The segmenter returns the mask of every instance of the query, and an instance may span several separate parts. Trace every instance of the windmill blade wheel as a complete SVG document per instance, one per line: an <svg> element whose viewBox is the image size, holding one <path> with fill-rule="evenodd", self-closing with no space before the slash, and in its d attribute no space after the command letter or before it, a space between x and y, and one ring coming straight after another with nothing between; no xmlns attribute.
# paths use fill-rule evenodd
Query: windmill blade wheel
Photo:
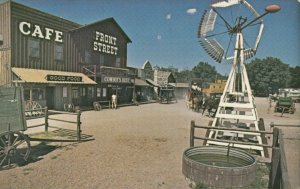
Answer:
<svg viewBox="0 0 300 189"><path fill-rule="evenodd" d="M16 166L20 166L27 162L30 152L31 147L30 144L29 138L25 135L19 132L16 132L8 131L1 134L0 135L0 169L8 168L11 167Z"/></svg>

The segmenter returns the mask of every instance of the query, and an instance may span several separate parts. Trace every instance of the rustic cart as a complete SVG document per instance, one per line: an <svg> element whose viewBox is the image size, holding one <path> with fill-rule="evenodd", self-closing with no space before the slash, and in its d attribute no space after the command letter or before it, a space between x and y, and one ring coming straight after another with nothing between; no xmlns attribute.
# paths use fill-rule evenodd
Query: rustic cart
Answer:
<svg viewBox="0 0 300 189"><path fill-rule="evenodd" d="M25 105L23 98L23 91L21 87L0 87L0 169L7 166L15 164L17 165L21 165L27 162L30 152L31 148L30 141L58 142L74 142L94 140L88 135L84 135L85 138L82 141L81 128L81 118L80 120L81 112L79 111L76 113L53 111L48 110L47 107L39 109L25 110ZM77 139L58 139L36 138L32 138L23 133L29 128L43 126L45 126L45 131L48 132L49 124L49 120L59 121L61 122L75 124L77 127L76 135ZM26 117L25 113L29 113L35 116L44 117L45 122L41 124L27 126ZM54 117L56 113L57 114L71 114L76 116L76 121L64 120L56 118L50 117L52 113ZM41 113L34 114L35 111L39 111ZM62 131L64 129L58 128Z"/></svg>
<svg viewBox="0 0 300 189"><path fill-rule="evenodd" d="M13 162L17 162L19 163L27 161L30 151L30 143L29 139L27 135L23 134L23 131L27 130L27 126L25 118L24 110L24 106L22 98L23 97L21 87L13 87L7 88L2 86L0 89L0 167L5 165L9 165Z"/></svg>

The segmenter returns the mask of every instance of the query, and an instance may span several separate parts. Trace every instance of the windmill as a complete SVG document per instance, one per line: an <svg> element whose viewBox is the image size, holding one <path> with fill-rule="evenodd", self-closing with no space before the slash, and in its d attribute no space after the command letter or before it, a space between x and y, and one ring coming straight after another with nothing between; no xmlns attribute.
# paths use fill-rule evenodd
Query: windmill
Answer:
<svg viewBox="0 0 300 189"><path fill-rule="evenodd" d="M219 103L216 114L211 127L221 127L236 128L231 131L221 131L216 129L208 131L208 138L213 139L221 138L221 139L241 139L255 143L260 145L233 144L228 140L228 142L213 140L207 140L205 145L216 145L231 146L248 149L257 150L261 152L261 156L266 156L262 144L264 139L259 132L246 132L253 127L256 131L260 131L259 120L245 65L245 60L252 58L256 54L262 34L264 26L262 17L270 13L274 13L280 10L279 5L270 5L265 8L265 12L261 15L245 0L228 0L216 2L211 4L211 9L204 12L199 25L198 34L199 42L209 56L219 63L226 61L232 63L231 70L229 74L227 82ZM244 129L242 132L240 128Z"/></svg>

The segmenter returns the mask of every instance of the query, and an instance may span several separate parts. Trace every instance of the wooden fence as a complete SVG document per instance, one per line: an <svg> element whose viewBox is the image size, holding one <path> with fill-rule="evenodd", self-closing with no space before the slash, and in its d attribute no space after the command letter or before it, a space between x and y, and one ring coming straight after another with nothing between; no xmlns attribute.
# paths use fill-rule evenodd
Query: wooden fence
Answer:
<svg viewBox="0 0 300 189"><path fill-rule="evenodd" d="M248 132L259 133L263 135L267 135L268 134L273 136L273 141L272 145L260 144L251 143L233 140L229 142L228 140L216 139L212 138L208 138L208 136L203 137L195 136L195 129L198 128L210 130L220 130L224 131L228 130L233 131L246 131L243 129L236 129L220 127L202 126L195 125L195 121L191 121L190 138L190 147L194 147L195 143L195 139L204 140L204 146L207 140L209 140L221 142L225 142L235 144L241 144L248 145L261 146L265 148L272 148L271 166L271 170L269 176L269 189L291 189L287 168L287 164L284 147L283 136L282 130L277 127L300 127L300 125L277 125L271 122L272 131L254 131L246 130Z"/></svg>
<svg viewBox="0 0 300 189"><path fill-rule="evenodd" d="M290 185L287 167L287 163L286 159L284 143L283 138L283 134L282 130L277 127L295 127L300 128L300 125L277 124L271 123L271 128L273 128L273 141L272 156L271 167L271 171L269 179L269 188L276 189L291 189L291 185Z"/></svg>
<svg viewBox="0 0 300 189"><path fill-rule="evenodd" d="M49 124L49 120L52 120L61 122L74 124L76 125L77 137L77 141L81 141L81 119L81 111L77 111L76 113L70 112L58 111L50 110L49 111L47 107L43 108L33 110L36 111L40 112L40 114L44 116L41 117L44 117L44 123L41 124L31 125L26 128L31 128L43 126L45 127L45 132L48 132L48 128L52 126ZM65 114L72 115L76 116L76 121L70 121L61 119L53 118L53 115L57 115L58 114ZM40 141L38 140L42 141L44 139L40 139L32 138L29 140ZM73 140L60 140L58 141L64 142L64 141L68 142L71 141L75 141ZM29 113L32 110L28 110ZM37 116L40 117L42 116Z"/></svg>

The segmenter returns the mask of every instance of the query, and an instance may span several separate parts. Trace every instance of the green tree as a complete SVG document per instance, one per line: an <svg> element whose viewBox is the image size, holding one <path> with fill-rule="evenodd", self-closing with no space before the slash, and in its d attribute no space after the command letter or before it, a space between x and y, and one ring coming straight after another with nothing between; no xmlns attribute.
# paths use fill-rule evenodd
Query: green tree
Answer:
<svg viewBox="0 0 300 189"><path fill-rule="evenodd" d="M290 77L289 86L287 87L294 88L300 88L300 67L298 66L294 67L296 68L291 67L290 70Z"/></svg>
<svg viewBox="0 0 300 189"><path fill-rule="evenodd" d="M212 66L206 62L199 62L196 66L192 68L192 72L194 77L199 78L203 81L206 82L213 82L216 78L220 79L222 76L216 70L214 66Z"/></svg>
<svg viewBox="0 0 300 189"><path fill-rule="evenodd" d="M288 86L288 81L290 81L290 76L289 67L288 65L283 63L280 59L272 57L268 57L264 59L255 59L250 63L246 65L248 76L252 90L254 90L255 95L261 96L265 96L271 93L277 92L279 88L284 88Z"/></svg>
<svg viewBox="0 0 300 189"><path fill-rule="evenodd" d="M184 70L183 70L177 73L176 78L177 76L176 80L177 82L182 83L189 83L192 79L194 76L192 71L187 69L186 69Z"/></svg>

